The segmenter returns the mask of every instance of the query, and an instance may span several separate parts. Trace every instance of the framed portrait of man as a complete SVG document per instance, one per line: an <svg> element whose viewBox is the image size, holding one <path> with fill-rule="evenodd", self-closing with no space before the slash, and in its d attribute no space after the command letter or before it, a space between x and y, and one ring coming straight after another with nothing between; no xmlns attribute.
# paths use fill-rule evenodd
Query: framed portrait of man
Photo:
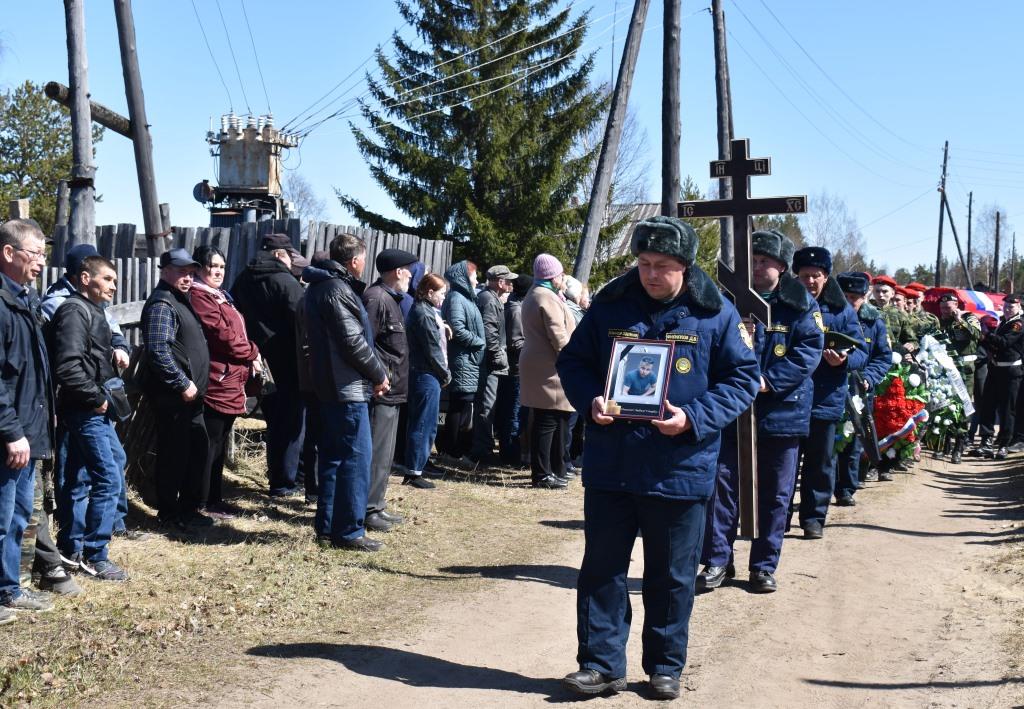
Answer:
<svg viewBox="0 0 1024 709"><path fill-rule="evenodd" d="M613 343L604 393L606 415L618 418L655 420L663 417L668 375L674 346L672 342L616 338Z"/></svg>

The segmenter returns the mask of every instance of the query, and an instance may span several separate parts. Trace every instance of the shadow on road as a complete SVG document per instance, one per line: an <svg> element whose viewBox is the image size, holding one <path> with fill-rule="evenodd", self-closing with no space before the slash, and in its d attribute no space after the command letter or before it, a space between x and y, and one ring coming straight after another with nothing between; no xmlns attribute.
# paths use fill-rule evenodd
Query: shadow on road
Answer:
<svg viewBox="0 0 1024 709"><path fill-rule="evenodd" d="M303 659L310 658L330 660L342 665L349 671L360 675L399 682L412 687L422 688L494 690L526 694L543 695L549 703L573 702L578 698L568 693L556 678L536 678L501 669L463 664L404 650L386 647L354 644L314 643L291 643L256 646L248 650L247 655L277 659Z"/></svg>
<svg viewBox="0 0 1024 709"><path fill-rule="evenodd" d="M1009 677L990 680L936 681L920 682L864 682L818 679L803 679L805 683L818 686L857 689L882 690L902 690L936 688L946 688L953 689L977 687L989 687L1016 684L1024 684L1024 677Z"/></svg>

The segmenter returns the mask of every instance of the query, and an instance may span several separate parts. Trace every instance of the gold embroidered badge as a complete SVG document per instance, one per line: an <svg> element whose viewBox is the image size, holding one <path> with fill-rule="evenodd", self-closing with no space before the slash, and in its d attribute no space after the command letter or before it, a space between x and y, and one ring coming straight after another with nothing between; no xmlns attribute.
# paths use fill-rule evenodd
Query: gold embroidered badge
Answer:
<svg viewBox="0 0 1024 709"><path fill-rule="evenodd" d="M826 329L824 325L822 316L819 310L814 313L813 317L816 324L822 332L826 332Z"/></svg>
<svg viewBox="0 0 1024 709"><path fill-rule="evenodd" d="M750 334L746 327L744 323L740 322L742 323L738 323L738 327L741 337L743 341L749 349L754 350L754 344Z"/></svg>
<svg viewBox="0 0 1024 709"><path fill-rule="evenodd" d="M676 371L681 374L686 374L690 372L692 368L692 365L689 359L685 357L681 357L676 361L675 366Z"/></svg>
<svg viewBox="0 0 1024 709"><path fill-rule="evenodd" d="M778 357L783 357L786 353L787 350L785 345L781 343L774 345L773 351L774 355Z"/></svg>

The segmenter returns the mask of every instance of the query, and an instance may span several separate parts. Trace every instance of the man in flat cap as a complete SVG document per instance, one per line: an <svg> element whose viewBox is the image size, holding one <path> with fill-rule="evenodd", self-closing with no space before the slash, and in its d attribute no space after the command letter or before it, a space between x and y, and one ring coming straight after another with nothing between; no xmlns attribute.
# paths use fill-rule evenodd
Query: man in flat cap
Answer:
<svg viewBox="0 0 1024 709"><path fill-rule="evenodd" d="M473 467L486 461L493 453L495 412L500 377L508 377L509 371L504 304L512 290L514 281L519 276L504 265L495 265L486 271L486 286L479 293L475 299L484 323L485 354L481 369L474 405L473 442L468 456Z"/></svg>
<svg viewBox="0 0 1024 709"><path fill-rule="evenodd" d="M304 401L300 391L296 347L296 315L304 290L292 272L292 242L286 234L269 234L263 237L260 250L231 288L231 293L245 320L247 332L266 360L275 383L275 390L263 397L261 408L267 423L267 462L270 496L275 497L288 497L299 493L303 489L297 480L304 433Z"/></svg>
<svg viewBox="0 0 1024 709"><path fill-rule="evenodd" d="M713 491L722 432L750 407L761 383L754 348L734 306L722 297L713 280L695 264L698 236L686 222L672 217L655 217L639 223L632 234L631 249L638 266L605 286L594 298L590 308L557 360L557 373L572 407L589 418L583 465L585 550L578 581L577 624L579 670L562 679L570 690L586 695L620 691L626 687L626 641L629 635L630 601L626 579L633 547L641 530L645 562L643 586L644 616L642 669L650 676L649 692L653 699L672 699L679 695L679 677L685 662L697 567L705 523L705 506ZM674 345L666 390L665 419L643 422L619 420L605 414L604 389L615 338L661 340Z"/></svg>
<svg viewBox="0 0 1024 709"><path fill-rule="evenodd" d="M981 408L980 445L971 451L972 454L1004 460L1008 454L1007 448L1014 432L1018 393L1024 368L1022 361L1024 354L1024 321L1022 317L1022 299L1020 295L1013 294L1005 297L1003 303L1003 316L996 330L983 336L981 341L988 353L988 371ZM992 444L997 419L999 424L999 432Z"/></svg>
<svg viewBox="0 0 1024 709"><path fill-rule="evenodd" d="M800 282L789 273L794 247L790 239L778 231L755 231L752 237L752 283L771 306L771 322L767 327L759 322L754 325L754 349L760 363L760 390L755 403L757 416L758 534L752 545L748 567L750 590L759 593L773 592L778 588L775 574L779 563L798 463L800 439L809 432L813 386L812 375L820 362L825 336L819 325L820 312L817 304ZM702 559L705 567L697 579L698 589L713 590L734 575L733 550L739 518L739 490L738 445L735 425L723 430L722 448L718 458L715 494L709 507Z"/></svg>
<svg viewBox="0 0 1024 709"><path fill-rule="evenodd" d="M835 490L836 472L835 441L836 426L845 412L849 371L863 369L867 360L867 350L856 313L847 301L842 289L830 274L832 269L831 253L823 247L813 246L801 249L794 254L794 269L803 285L816 300L820 309L819 326L825 333L838 332L856 342L851 348L837 349L826 347L813 376L814 390L809 434L801 444L803 460L800 476L800 495L799 518L805 539L822 539L829 504Z"/></svg>
<svg viewBox="0 0 1024 709"><path fill-rule="evenodd" d="M407 401L409 378L409 354L401 303L412 275L411 267L417 260L417 256L404 250L388 248L380 252L375 260L378 279L362 293L362 299L372 331L372 342L375 353L387 371L390 389L373 400L370 407L372 443L371 470L366 514L364 522L366 529L385 533L405 520L401 515L386 510L386 490L394 457L401 405Z"/></svg>
<svg viewBox="0 0 1024 709"><path fill-rule="evenodd" d="M838 275L837 280L852 308L856 311L862 332L862 336L868 351L868 359L858 376L851 373L849 384L852 394L861 397L865 411L873 411L874 391L893 365L891 348L881 312L865 300L871 283L867 274L862 272L846 272ZM854 496L863 481L867 480L867 470L861 471L863 444L857 436L837 455L837 474L835 496L837 506L851 506L855 504Z"/></svg>
<svg viewBox="0 0 1024 709"><path fill-rule="evenodd" d="M939 297L941 331L940 338L945 343L948 354L952 356L969 395L973 397L975 364L977 357L978 346L982 336L982 326L977 316L963 310L957 293L947 292ZM967 436L969 422L965 418L960 425L951 455L951 463L960 464Z"/></svg>
<svg viewBox="0 0 1024 709"><path fill-rule="evenodd" d="M189 525L210 526L214 521L198 512L207 460L208 440L203 413L203 399L208 384L210 363L208 346L200 322L189 301L194 272L199 266L185 249L173 249L160 255L160 280L143 306L141 325L145 350L143 388L157 420L157 444L156 475L159 520L170 531L185 531Z"/></svg>

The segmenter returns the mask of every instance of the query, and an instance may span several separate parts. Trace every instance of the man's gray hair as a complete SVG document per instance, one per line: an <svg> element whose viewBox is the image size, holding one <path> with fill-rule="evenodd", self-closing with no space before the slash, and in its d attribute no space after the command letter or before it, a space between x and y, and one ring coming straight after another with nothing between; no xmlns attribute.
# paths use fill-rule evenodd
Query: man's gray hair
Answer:
<svg viewBox="0 0 1024 709"><path fill-rule="evenodd" d="M0 225L0 248L7 245L17 248L21 248L26 239L34 237L45 240L45 236L39 224L33 219L12 219Z"/></svg>

